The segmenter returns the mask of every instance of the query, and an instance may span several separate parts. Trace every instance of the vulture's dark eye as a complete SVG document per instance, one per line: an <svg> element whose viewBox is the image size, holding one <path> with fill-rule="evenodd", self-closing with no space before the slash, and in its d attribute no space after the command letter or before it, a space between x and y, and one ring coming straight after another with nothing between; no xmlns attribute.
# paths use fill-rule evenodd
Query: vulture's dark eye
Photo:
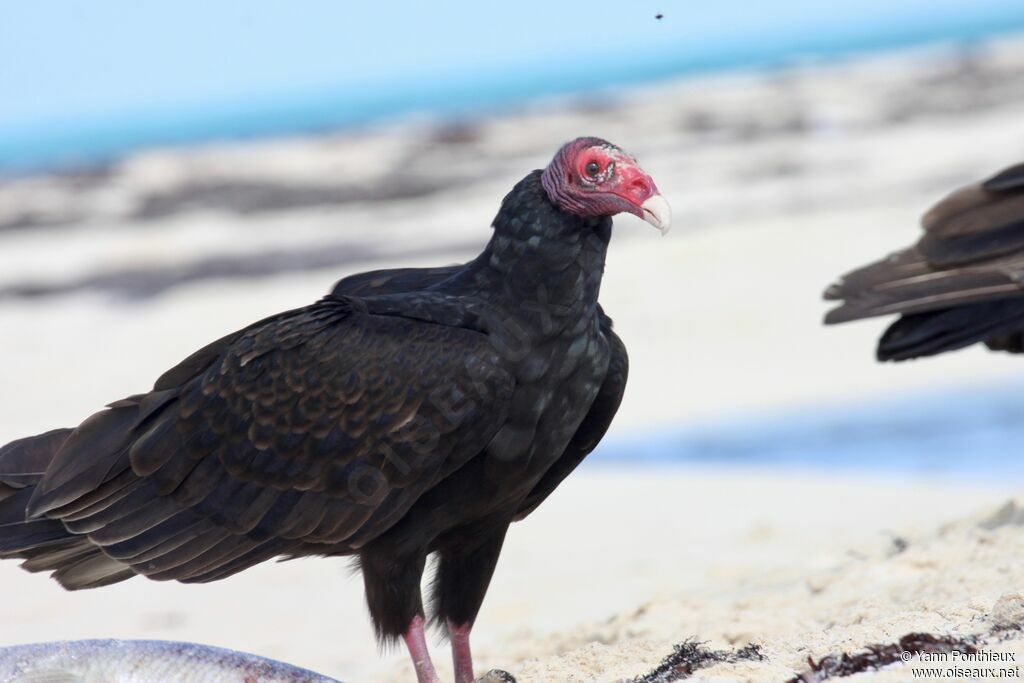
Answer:
<svg viewBox="0 0 1024 683"><path fill-rule="evenodd" d="M588 176L592 178L596 178L600 171L600 164L595 161L591 161L585 166L585 171Z"/></svg>

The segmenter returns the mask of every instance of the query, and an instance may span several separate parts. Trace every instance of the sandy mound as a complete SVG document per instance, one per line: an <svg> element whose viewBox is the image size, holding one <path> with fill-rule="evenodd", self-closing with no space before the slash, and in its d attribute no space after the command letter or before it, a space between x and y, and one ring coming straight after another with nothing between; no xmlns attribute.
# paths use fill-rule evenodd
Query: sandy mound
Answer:
<svg viewBox="0 0 1024 683"><path fill-rule="evenodd" d="M602 623L583 626L573 634L583 644L562 654L523 660L516 668L519 681L627 681L653 670L662 672L639 680L659 683L687 678L689 668L700 679L784 681L800 673L815 681L807 658L814 658L817 668L831 668L841 675L861 669L882 680L905 680L913 676L911 668L925 666L918 657L908 664L898 660L904 647L935 652L976 650L986 662L960 663L959 668L1013 667L1024 660L1024 594L1017 592L1024 584L1024 507L1012 500L998 509L942 526L927 534L894 537L889 545L851 550L846 561L827 570L766 581L752 572L724 595L664 596ZM701 647L683 647L676 664L657 668L660 662L688 639L701 642ZM526 650L558 650L567 643L553 644L547 640L523 646ZM845 664L821 659L844 654L855 656ZM1007 656L992 653L1014 653L1017 662L997 661ZM871 646L889 646L869 657ZM874 673L874 666L896 662Z"/></svg>

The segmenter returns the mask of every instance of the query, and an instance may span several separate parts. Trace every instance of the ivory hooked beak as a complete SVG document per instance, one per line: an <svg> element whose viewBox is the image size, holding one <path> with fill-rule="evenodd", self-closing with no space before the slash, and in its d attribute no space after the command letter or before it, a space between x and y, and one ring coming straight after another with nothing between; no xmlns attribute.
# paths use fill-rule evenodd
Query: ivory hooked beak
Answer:
<svg viewBox="0 0 1024 683"><path fill-rule="evenodd" d="M640 207L642 214L642 219L655 227L664 235L668 232L671 226L671 210L670 206L665 198L659 194L654 194L642 203Z"/></svg>

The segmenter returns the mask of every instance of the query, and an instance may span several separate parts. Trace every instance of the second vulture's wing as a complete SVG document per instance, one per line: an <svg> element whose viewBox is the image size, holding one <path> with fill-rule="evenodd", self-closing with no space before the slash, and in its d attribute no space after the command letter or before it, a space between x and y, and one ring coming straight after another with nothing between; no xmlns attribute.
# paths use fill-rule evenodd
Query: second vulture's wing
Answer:
<svg viewBox="0 0 1024 683"><path fill-rule="evenodd" d="M136 573L154 578L198 582L216 580L279 554L313 552L336 553L357 548L387 530L432 485L480 452L505 420L513 380L484 334L468 329L364 311L357 300L330 297L316 304L268 319L201 350L162 377L153 392L120 401L85 421L65 438L39 482L16 493L30 497L29 514L44 515L31 546L7 554L25 558L31 570L52 570L66 588L83 588L119 580Z"/></svg>
<svg viewBox="0 0 1024 683"><path fill-rule="evenodd" d="M986 181L954 192L928 211L922 221L926 234L913 246L850 273L826 290L825 298L843 302L828 313L824 322L832 324L880 315L901 314L901 318L888 329L879 344L878 355L881 360L898 360L936 354L984 341L994 348L1020 351L1020 334L1024 327L1024 164L1007 169Z"/></svg>

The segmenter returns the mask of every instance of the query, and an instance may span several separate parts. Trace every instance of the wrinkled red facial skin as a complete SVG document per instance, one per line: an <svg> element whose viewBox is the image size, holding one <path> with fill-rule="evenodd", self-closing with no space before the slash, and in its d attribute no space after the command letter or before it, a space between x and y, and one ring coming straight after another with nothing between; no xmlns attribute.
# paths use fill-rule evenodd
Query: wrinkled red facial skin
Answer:
<svg viewBox="0 0 1024 683"><path fill-rule="evenodd" d="M578 138L562 147L542 175L542 183L550 199L562 210L584 217L611 216L625 211L643 218L641 204L659 191L653 179L638 167L635 159L614 145L598 138Z"/></svg>

